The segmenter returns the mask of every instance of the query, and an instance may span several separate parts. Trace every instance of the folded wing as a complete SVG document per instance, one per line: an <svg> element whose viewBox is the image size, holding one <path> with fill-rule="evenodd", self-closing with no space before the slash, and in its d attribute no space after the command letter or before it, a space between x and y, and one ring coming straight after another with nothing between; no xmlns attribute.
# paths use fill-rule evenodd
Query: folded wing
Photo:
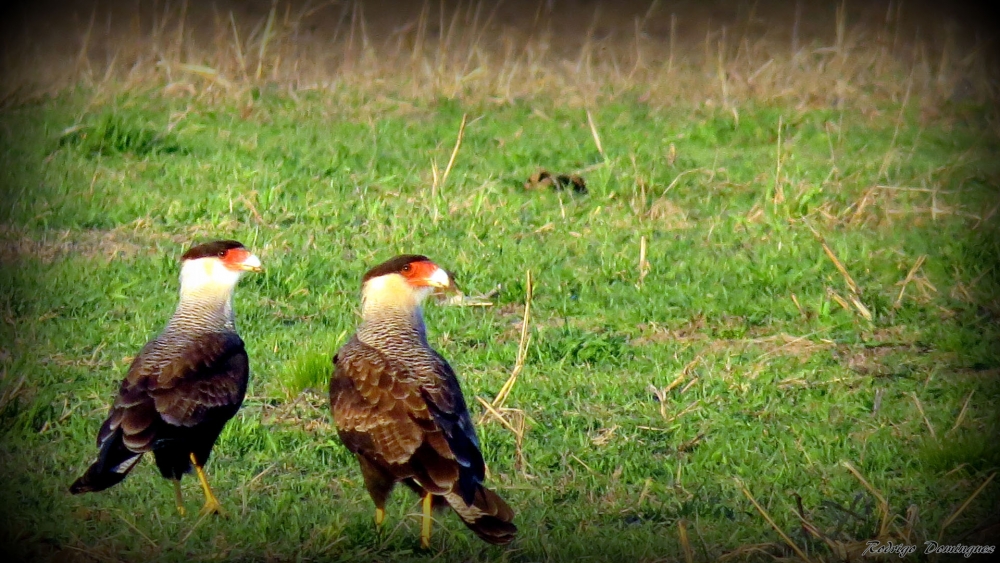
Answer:
<svg viewBox="0 0 1000 563"><path fill-rule="evenodd" d="M70 488L72 493L101 491L123 480L139 460L143 454L166 447L178 452L174 457L182 458L182 452L203 452L206 457L223 425L238 411L245 394L249 372L248 360L243 341L234 332L202 334L195 338L171 340L162 336L146 345L131 365L97 438L99 457ZM170 459L171 474L164 477L178 478L188 467L189 461ZM158 462L164 474L164 465Z"/></svg>
<svg viewBox="0 0 1000 563"><path fill-rule="evenodd" d="M330 391L331 407L339 436L348 449L363 459L361 466L375 468L366 472L366 481L373 475L384 475L395 481L412 480L423 490L443 498L472 530L485 540L494 543L507 543L514 537L513 512L499 496L482 486L485 466L472 421L455 374L445 360L431 350L432 356L407 363L391 358L354 337L335 355ZM381 486L391 489L391 482Z"/></svg>

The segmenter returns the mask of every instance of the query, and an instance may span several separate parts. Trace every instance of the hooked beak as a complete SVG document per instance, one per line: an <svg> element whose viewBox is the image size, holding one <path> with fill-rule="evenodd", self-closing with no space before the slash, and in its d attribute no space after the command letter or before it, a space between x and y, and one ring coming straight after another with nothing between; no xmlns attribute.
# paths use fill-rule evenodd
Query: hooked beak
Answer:
<svg viewBox="0 0 1000 563"><path fill-rule="evenodd" d="M248 257L243 260L240 264L240 268L245 271L254 272L258 273L263 271L261 263L258 257L251 253Z"/></svg>
<svg viewBox="0 0 1000 563"><path fill-rule="evenodd" d="M449 272L442 268L438 267L430 276L426 278L426 285L433 288L441 293L454 293L458 292L458 288Z"/></svg>

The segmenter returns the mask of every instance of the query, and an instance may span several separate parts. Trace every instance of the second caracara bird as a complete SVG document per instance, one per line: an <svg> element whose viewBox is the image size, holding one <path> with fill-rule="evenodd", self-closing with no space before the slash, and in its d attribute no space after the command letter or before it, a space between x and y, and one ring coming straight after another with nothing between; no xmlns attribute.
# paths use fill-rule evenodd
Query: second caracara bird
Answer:
<svg viewBox="0 0 1000 563"><path fill-rule="evenodd" d="M422 496L421 547L429 548L432 505L449 505L467 526L482 539L493 544L508 544L516 534L512 510L497 494L483 486L485 467L475 430L453 368L428 344L420 303L434 291L455 289L450 274L423 256L403 254L369 270L362 279L362 321L355 334L333 357L334 370L330 385L331 408L340 439L358 459L367 490L376 506L375 525L382 526L386 499L396 483L401 481Z"/></svg>
<svg viewBox="0 0 1000 563"><path fill-rule="evenodd" d="M164 330L144 347L132 363L97 437L98 458L70 488L72 494L101 491L122 481L145 453L152 453L162 477L173 481L178 512L184 514L180 485L181 476L194 468L207 499L201 513L222 513L221 506L211 491L203 468L223 427L240 409L247 387L249 371L248 357L242 340L236 331L233 308L233 293L238 280L247 271L260 272L260 261L239 242L224 240L194 246L182 256L179 305Z"/></svg>

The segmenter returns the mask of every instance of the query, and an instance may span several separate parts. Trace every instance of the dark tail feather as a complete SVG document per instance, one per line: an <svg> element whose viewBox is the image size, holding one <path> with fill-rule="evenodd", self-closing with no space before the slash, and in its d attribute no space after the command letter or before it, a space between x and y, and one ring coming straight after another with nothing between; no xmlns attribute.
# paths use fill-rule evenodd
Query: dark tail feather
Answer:
<svg viewBox="0 0 1000 563"><path fill-rule="evenodd" d="M71 485L69 491L73 494L102 491L122 481L137 463L142 454L127 449L123 443L121 430L118 430L102 444L98 458L87 470L84 474Z"/></svg>
<svg viewBox="0 0 1000 563"><path fill-rule="evenodd" d="M456 492L445 495L447 501L469 529L486 542L501 545L509 543L513 540L517 532L516 526L512 523L514 513L504 500L494 492L479 485L471 505L467 505L460 494Z"/></svg>

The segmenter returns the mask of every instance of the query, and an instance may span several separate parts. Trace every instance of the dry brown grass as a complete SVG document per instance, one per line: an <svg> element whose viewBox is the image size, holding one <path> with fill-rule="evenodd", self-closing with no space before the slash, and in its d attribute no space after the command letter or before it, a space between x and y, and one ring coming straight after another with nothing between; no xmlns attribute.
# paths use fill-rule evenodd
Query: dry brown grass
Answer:
<svg viewBox="0 0 1000 563"><path fill-rule="evenodd" d="M79 2L68 7L45 2L11 8L3 19L0 102L3 106L82 84L100 95L138 88L158 88L164 95L245 99L250 87L270 88L295 96L302 91L357 92L407 99L457 98L501 102L546 95L576 106L628 92L653 105L709 104L735 111L746 99L807 107L849 105L871 112L879 100L916 101L927 115L936 115L938 102L949 99L988 99L996 95L996 67L988 22L968 9L930 8L909 2L789 3L775 2L687 3L675 6L660 1L611 3L580 0L522 2L414 2L360 1L183 2Z"/></svg>
<svg viewBox="0 0 1000 563"><path fill-rule="evenodd" d="M109 230L93 229L71 229L49 230L41 234L34 234L25 230L0 224L0 264L13 263L24 258L32 258L47 263L69 256L110 260L131 257L142 254L154 254L160 252L163 246L180 248L191 240L210 234L210 228L203 225L194 225L172 234L157 232L151 228L150 220L141 218L135 221Z"/></svg>
<svg viewBox="0 0 1000 563"><path fill-rule="evenodd" d="M783 333L773 334L767 328L759 327L749 330L746 338L722 338L714 337L702 329L704 325L704 318L694 318L688 325L675 329L640 324L641 335L631 340L631 345L638 347L662 344L678 344L695 346L708 352L724 350L735 350L758 349L766 356L788 356L804 361L817 352L834 348L834 343L814 335L796 336ZM730 322L737 323L738 319L733 318Z"/></svg>
<svg viewBox="0 0 1000 563"><path fill-rule="evenodd" d="M46 232L43 236L32 237L27 231L0 225L0 263L12 263L24 257L30 257L47 263L66 256L103 257L108 260L118 257L129 257L145 252L155 252L154 239L164 239L165 242L169 237L154 235L131 228L118 228L111 230L58 230ZM176 238L172 241L180 245L185 240L181 238Z"/></svg>

